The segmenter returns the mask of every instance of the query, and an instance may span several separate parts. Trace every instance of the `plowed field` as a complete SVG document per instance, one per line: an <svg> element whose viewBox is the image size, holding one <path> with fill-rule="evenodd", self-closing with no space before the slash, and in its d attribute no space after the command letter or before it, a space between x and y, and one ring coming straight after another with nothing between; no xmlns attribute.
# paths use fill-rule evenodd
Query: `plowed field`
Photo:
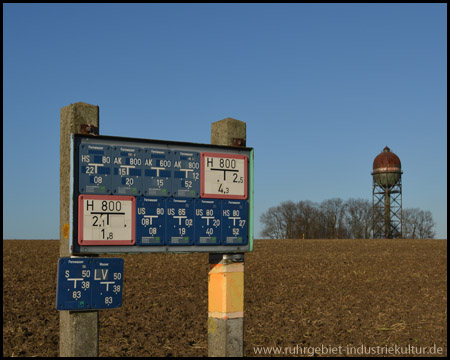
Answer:
<svg viewBox="0 0 450 360"><path fill-rule="evenodd" d="M447 356L447 241L437 240L256 240L253 252L245 255L245 356L275 356L277 352L286 356L299 356L301 349L316 349L315 355L353 355L337 352L338 346L345 350L352 346L359 349L385 351L390 347L417 349L434 347L435 355ZM103 257L122 257L124 261L123 305L120 309L100 310L99 356L129 357L137 356L207 356L208 272L208 254L137 254ZM56 277L59 248L58 241L16 240L3 241L3 356L59 356L59 314L55 307L56 297ZM311 351L304 356L314 355Z"/></svg>

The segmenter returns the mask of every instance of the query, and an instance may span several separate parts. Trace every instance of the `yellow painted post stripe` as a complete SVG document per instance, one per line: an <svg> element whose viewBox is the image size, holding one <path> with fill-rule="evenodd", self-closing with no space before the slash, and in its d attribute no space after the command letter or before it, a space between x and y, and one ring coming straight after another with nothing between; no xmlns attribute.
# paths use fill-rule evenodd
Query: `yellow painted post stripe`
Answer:
<svg viewBox="0 0 450 360"><path fill-rule="evenodd" d="M67 239L69 235L69 233L70 227L68 223L65 223L62 230L64 239Z"/></svg>
<svg viewBox="0 0 450 360"><path fill-rule="evenodd" d="M209 317L226 319L243 317L244 303L244 263L220 264L212 265L208 277L208 303Z"/></svg>

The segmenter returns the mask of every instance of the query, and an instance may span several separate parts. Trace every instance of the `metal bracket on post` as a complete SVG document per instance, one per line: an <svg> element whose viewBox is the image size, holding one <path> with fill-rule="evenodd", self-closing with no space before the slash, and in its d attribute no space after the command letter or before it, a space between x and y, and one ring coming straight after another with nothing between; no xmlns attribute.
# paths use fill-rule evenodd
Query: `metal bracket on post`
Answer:
<svg viewBox="0 0 450 360"><path fill-rule="evenodd" d="M246 145L246 140L242 138L233 138L232 141L233 142L233 146L245 147Z"/></svg>
<svg viewBox="0 0 450 360"><path fill-rule="evenodd" d="M225 264L238 263L243 263L244 261L244 253L234 253L230 254L216 253L210 253L209 256L209 263L212 265L221 263Z"/></svg>
<svg viewBox="0 0 450 360"><path fill-rule="evenodd" d="M80 128L80 132L83 134L90 135L99 135L99 128L94 125L86 124L81 124Z"/></svg>

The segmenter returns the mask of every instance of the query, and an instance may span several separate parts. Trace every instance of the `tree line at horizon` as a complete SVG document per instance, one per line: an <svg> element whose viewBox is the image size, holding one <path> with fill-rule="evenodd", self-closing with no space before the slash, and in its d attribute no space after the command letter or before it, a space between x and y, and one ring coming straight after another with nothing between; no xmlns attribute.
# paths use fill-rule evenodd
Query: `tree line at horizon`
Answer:
<svg viewBox="0 0 450 360"><path fill-rule="evenodd" d="M339 198L333 198L317 203L308 200L295 203L291 200L283 202L277 206L271 207L259 217L263 227L261 236L265 238L278 239L358 239L368 239L372 237L372 204L369 200L360 198L351 198L346 201ZM434 230L435 224L430 211L425 211L418 208L403 209L402 230L402 238L423 239L432 239L436 236Z"/></svg>

